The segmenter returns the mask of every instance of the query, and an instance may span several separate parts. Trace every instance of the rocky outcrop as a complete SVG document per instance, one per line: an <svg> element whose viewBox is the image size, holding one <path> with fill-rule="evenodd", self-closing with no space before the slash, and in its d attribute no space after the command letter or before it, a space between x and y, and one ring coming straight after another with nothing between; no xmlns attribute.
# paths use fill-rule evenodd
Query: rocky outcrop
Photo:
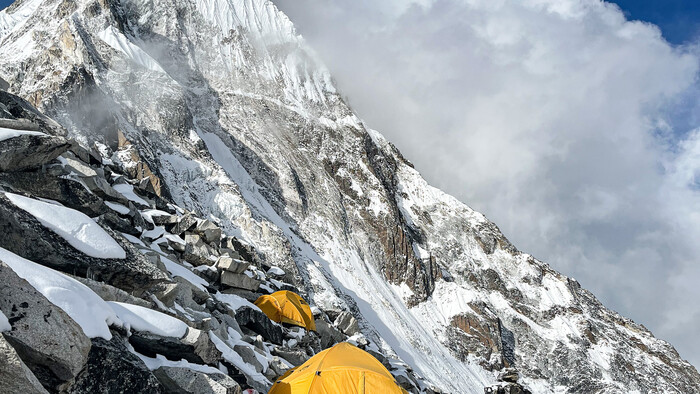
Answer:
<svg viewBox="0 0 700 394"><path fill-rule="evenodd" d="M126 343L118 333L113 332L113 338L109 341L99 338L93 339L86 366L80 373L71 389L72 393L102 393L107 394L130 393L158 394L168 392L140 359L129 351Z"/></svg>
<svg viewBox="0 0 700 394"><path fill-rule="evenodd" d="M62 310L51 303L27 282L16 275L10 267L4 263L0 262L0 300L0 309L7 317L13 329L2 334L43 386L52 391L69 388L78 374L87 362L91 344L79 325Z"/></svg>
<svg viewBox="0 0 700 394"><path fill-rule="evenodd" d="M71 147L65 139L48 135L36 135L24 134L15 137L0 141L0 171L9 172L36 169L52 161Z"/></svg>
<svg viewBox="0 0 700 394"><path fill-rule="evenodd" d="M189 393L214 394L241 394L241 387L231 378L221 373L206 373L185 368L171 367L161 367L154 371L154 373L165 388L168 393L186 394Z"/></svg>
<svg viewBox="0 0 700 394"><path fill-rule="evenodd" d="M259 309L255 309L245 306L235 310L235 318L239 325L260 334L267 340L277 345L281 345L283 340L283 332L281 326L273 322L263 313Z"/></svg>
<svg viewBox="0 0 700 394"><path fill-rule="evenodd" d="M61 237L42 225L35 217L11 203L4 195L0 194L0 232L7 235L0 238L0 246L30 260L64 272L100 280L126 291L138 293L154 289L159 285L169 281L168 276L156 266L150 262L131 244L118 234L106 229L127 253L127 257L123 259L101 259L88 256L76 249Z"/></svg>
<svg viewBox="0 0 700 394"><path fill-rule="evenodd" d="M0 334L0 383L4 392L13 394L28 393L32 393L49 394L37 379L29 368L23 362L12 346Z"/></svg>

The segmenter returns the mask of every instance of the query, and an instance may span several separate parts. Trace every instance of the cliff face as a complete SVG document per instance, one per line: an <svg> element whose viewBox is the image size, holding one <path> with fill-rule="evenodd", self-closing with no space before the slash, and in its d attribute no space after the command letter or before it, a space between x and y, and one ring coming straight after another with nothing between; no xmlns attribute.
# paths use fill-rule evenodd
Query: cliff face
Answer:
<svg viewBox="0 0 700 394"><path fill-rule="evenodd" d="M30 102L65 128L67 135L89 149L94 147L148 192L220 223L221 229L252 247L254 258L287 271L290 281L317 307L332 314L350 310L358 319L361 332L385 354L399 357L428 381L449 392L482 392L504 368L517 368L522 384L537 392L563 391L576 392L691 392L700 390L700 375L666 342L656 339L647 329L607 309L575 282L513 247L492 222L455 199L428 185L410 163L377 132L367 128L336 92L331 76L273 2L260 0L20 0L0 15L0 77L8 81L8 90Z"/></svg>

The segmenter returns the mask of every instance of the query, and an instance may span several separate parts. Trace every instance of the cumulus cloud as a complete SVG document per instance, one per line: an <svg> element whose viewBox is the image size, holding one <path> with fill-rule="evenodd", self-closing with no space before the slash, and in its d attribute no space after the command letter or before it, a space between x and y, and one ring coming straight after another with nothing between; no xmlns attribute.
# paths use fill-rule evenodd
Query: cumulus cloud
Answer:
<svg viewBox="0 0 700 394"><path fill-rule="evenodd" d="M429 181L493 219L516 245L580 281L610 307L646 325L659 336L672 342L684 357L700 366L700 341L695 334L700 318L699 299L700 213L700 132L689 130L698 126L698 58L697 48L669 46L655 25L627 20L616 5L596 0L437 0L407 1L275 0L332 70L341 91L361 117L395 143Z"/></svg>

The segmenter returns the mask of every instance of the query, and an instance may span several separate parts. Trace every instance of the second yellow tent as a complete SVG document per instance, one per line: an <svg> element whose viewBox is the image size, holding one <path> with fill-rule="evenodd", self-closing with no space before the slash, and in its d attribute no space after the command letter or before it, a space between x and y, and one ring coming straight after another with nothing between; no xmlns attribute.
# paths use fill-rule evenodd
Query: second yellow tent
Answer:
<svg viewBox="0 0 700 394"><path fill-rule="evenodd" d="M293 292L284 290L285 291L278 291L272 294L260 296L255 302L255 305L259 307L271 320L281 323L291 324L303 327L309 330L316 330L315 321L309 305L297 294Z"/></svg>
<svg viewBox="0 0 700 394"><path fill-rule="evenodd" d="M398 386L390 372L373 356L349 343L343 342L319 353L297 368L290 371L279 379L272 387L268 394L408 394L405 390Z"/></svg>

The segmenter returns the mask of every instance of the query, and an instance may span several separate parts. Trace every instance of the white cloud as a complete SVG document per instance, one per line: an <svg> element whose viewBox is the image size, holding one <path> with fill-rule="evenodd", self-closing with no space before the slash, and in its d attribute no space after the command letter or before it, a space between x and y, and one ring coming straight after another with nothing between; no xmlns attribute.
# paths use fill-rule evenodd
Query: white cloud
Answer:
<svg viewBox="0 0 700 394"><path fill-rule="evenodd" d="M658 28L648 23L626 21L617 6L596 0L426 0L420 2L276 0L277 4L286 12L332 70L340 88L361 117L393 141L430 181L493 219L519 248L535 255L566 274L576 277L612 308L639 321L676 345L682 355L700 366L700 339L695 335L700 309L695 301L700 295L698 257L700 253L700 174L700 133L673 127L698 121L689 117L698 104L698 51L692 48L674 48L664 41Z"/></svg>

